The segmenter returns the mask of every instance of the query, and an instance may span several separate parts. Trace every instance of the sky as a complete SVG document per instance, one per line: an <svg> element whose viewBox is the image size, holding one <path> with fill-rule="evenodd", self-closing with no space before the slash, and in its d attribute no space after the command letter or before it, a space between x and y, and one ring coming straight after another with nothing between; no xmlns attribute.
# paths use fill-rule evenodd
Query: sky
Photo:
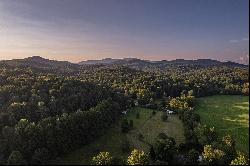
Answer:
<svg viewBox="0 0 250 166"><path fill-rule="evenodd" d="M41 56L45 58L75 62L93 59L134 57L149 60L197 59L209 58L224 61L233 61L248 64L249 58L249 0L0 0L0 60L23 58L33 56Z"/></svg>

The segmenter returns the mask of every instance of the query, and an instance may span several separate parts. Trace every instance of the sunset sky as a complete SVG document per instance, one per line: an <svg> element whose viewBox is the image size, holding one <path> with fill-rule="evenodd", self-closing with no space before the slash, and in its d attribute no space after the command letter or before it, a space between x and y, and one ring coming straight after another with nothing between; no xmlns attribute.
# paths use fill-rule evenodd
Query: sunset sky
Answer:
<svg viewBox="0 0 250 166"><path fill-rule="evenodd" d="M132 57L151 60L160 60L209 58L224 61L233 61L243 63L248 63L249 57L249 0L0 0L0 60L6 59L21 58L32 56L41 56L45 58L75 62L90 59L117 58Z"/></svg>

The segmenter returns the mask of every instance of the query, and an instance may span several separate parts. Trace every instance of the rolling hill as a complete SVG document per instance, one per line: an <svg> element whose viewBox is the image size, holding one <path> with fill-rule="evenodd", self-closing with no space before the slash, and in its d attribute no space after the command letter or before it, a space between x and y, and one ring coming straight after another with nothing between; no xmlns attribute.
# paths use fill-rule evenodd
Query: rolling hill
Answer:
<svg viewBox="0 0 250 166"><path fill-rule="evenodd" d="M208 59L187 60L183 59L179 59L168 61L169 60L153 61L145 60L134 58L129 58L117 59L107 58L100 60L90 60L84 61L77 63L72 63L67 61L63 61L51 60L43 58L39 56L32 56L34 57L30 57L22 59L4 60L0 61L0 65L5 65L15 67L15 66L24 67L34 67L40 69L50 70L54 70L56 69L62 71L74 71L83 68L98 65L120 65L128 67L134 69L143 70L147 68L158 68L160 69L169 66L185 66L189 65L194 66L201 66L199 67L207 66L205 67L212 66L217 66L240 67L248 67L248 65L241 64L229 61L227 62L221 62L216 60Z"/></svg>
<svg viewBox="0 0 250 166"><path fill-rule="evenodd" d="M77 69L78 69L79 65L77 64L71 63L67 61L63 61L51 60L43 58L39 56L32 56L34 57L23 58L25 59L20 59L6 60L0 61L0 65L5 65L13 67L17 66L20 67L36 67L34 68L49 70L70 71Z"/></svg>
<svg viewBox="0 0 250 166"><path fill-rule="evenodd" d="M208 59L187 60L183 59L178 59L169 61L167 60L157 61L153 61L145 60L134 58L114 59L110 58L105 58L107 59L97 60L90 60L84 61L77 63L80 65L94 65L98 64L111 65L124 65L126 66L135 68L137 66L153 66L160 67L170 65L190 65L209 66L224 66L241 67L245 67L248 65L245 65L229 61L227 62L221 62L216 60Z"/></svg>

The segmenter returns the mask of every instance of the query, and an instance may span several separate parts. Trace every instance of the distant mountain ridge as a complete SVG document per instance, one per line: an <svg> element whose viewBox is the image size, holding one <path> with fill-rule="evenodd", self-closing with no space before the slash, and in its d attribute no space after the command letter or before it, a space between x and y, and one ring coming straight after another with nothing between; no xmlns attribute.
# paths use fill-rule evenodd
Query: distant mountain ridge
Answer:
<svg viewBox="0 0 250 166"><path fill-rule="evenodd" d="M220 66L243 67L248 67L248 65L241 64L234 62L229 61L227 62L221 62L216 60L208 59L187 60L183 59L179 59L168 61L169 60L154 61L144 60L136 58L131 58L117 59L107 58L100 60L90 60L84 61L77 63L72 63L67 61L63 61L51 60L43 58L39 56L32 56L34 57L30 57L22 59L4 60L0 61L0 64L3 64L11 66L15 66L34 67L44 69L49 69L54 70L52 69L67 70L73 70L78 69L82 66L95 65L122 65L130 68L137 69L143 69L146 67L154 67L159 68L164 67L170 65L189 65L210 66Z"/></svg>
<svg viewBox="0 0 250 166"><path fill-rule="evenodd" d="M119 59L105 58L106 59L98 60L91 60L83 61L78 63L79 65L88 64L86 65L100 64L111 64L119 60Z"/></svg>
<svg viewBox="0 0 250 166"><path fill-rule="evenodd" d="M72 63L71 63L67 61L61 61L46 59L39 56L34 56L30 57L22 59L4 60L0 61L0 64L4 65L13 66L31 67L34 67L42 69L47 69L54 70L52 69L66 70L70 69L71 70L76 69L80 66L79 65Z"/></svg>
<svg viewBox="0 0 250 166"><path fill-rule="evenodd" d="M240 67L249 66L247 65L241 64L234 62L229 61L227 62L221 62L217 60L207 59L188 60L183 59L169 60L171 61L166 60L156 61L143 60L135 58L114 59L110 58L105 58L107 59L97 60L90 60L84 61L77 63L80 65L95 65L99 64L110 65L127 65L129 66L134 64L135 65L158 65L189 65L187 64L196 65L203 65L207 66L216 65L222 65Z"/></svg>
<svg viewBox="0 0 250 166"><path fill-rule="evenodd" d="M90 65L97 64L123 64L133 62L143 62L146 60L143 60L135 58L126 58L120 59L104 58L106 59L96 60L91 60L83 61L78 63L79 65L92 64Z"/></svg>

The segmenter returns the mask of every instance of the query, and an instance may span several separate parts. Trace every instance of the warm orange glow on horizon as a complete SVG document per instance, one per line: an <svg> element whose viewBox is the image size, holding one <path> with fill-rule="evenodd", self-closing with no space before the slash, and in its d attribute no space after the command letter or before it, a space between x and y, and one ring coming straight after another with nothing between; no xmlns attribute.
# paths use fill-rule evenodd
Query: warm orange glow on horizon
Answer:
<svg viewBox="0 0 250 166"><path fill-rule="evenodd" d="M188 52L181 54L177 54L169 53L168 55L160 54L152 54L154 55L140 53L136 54L139 56L125 56L119 57L115 55L117 54L97 54L77 55L67 55L59 54L61 55L54 54L54 55L49 53L37 54L28 53L24 56L23 57L22 53L11 52L5 51L7 52L0 52L0 60L1 60L22 59L34 56L40 56L47 59L53 60L64 61L68 61L74 63L76 63L87 60L98 60L106 58L120 59L125 58L137 58L147 60L153 60L157 61L164 60L186 59L192 60L199 59L200 59L202 53L200 52ZM204 60L208 57L203 57ZM222 60L220 59L215 59L218 60Z"/></svg>

